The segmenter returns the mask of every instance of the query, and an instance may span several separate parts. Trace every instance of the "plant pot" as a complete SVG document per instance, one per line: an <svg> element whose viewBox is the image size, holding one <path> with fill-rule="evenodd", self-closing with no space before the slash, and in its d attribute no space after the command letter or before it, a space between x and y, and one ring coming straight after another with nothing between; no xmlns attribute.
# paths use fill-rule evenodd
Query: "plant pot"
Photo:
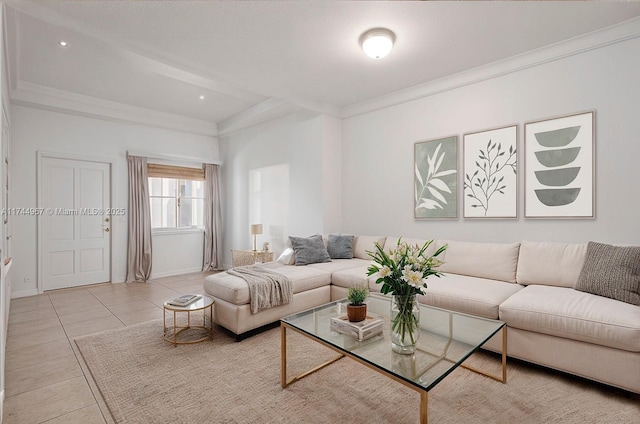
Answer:
<svg viewBox="0 0 640 424"><path fill-rule="evenodd" d="M353 305L347 304L347 317L350 322L358 322L362 321L366 318L367 310L367 304L357 305Z"/></svg>

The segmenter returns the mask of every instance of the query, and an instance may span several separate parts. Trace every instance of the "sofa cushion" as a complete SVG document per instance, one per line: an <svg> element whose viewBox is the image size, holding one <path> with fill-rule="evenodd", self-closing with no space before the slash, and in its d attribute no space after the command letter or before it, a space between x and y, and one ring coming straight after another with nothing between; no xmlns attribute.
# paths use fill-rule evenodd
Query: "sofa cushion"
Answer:
<svg viewBox="0 0 640 424"><path fill-rule="evenodd" d="M331 262L323 263L310 264L309 267L316 268L333 274L334 273L343 270L353 268L358 268L366 266L371 262L363 259L353 258L355 259L340 259L332 260Z"/></svg>
<svg viewBox="0 0 640 424"><path fill-rule="evenodd" d="M359 261L356 266L334 271L332 274L332 285L340 287L365 286L369 287L369 282L370 278L367 274L367 269L371 262L361 259L355 259L352 261ZM375 278L373 281L375 286Z"/></svg>
<svg viewBox="0 0 640 424"><path fill-rule="evenodd" d="M446 274L439 278L431 276L427 281L428 287L424 296L419 296L419 301L425 304L455 311L498 320L499 312L499 305L513 294L523 289L520 285L495 280L459 275Z"/></svg>
<svg viewBox="0 0 640 424"><path fill-rule="evenodd" d="M437 269L445 273L451 273L515 283L520 243L490 243L437 240L437 246L449 245L446 250L437 258L446 262Z"/></svg>
<svg viewBox="0 0 640 424"><path fill-rule="evenodd" d="M578 291L571 288L536 285L531 285L506 299L500 306L500 319L511 327L591 343L640 353L640 307L615 300Z"/></svg>
<svg viewBox="0 0 640 424"><path fill-rule="evenodd" d="M357 258L370 260L372 258L365 252L370 251L374 252L376 248L375 247L375 243L381 244L379 246L384 246L386 238L385 236L354 236L353 249L353 254L354 258Z"/></svg>
<svg viewBox="0 0 640 424"><path fill-rule="evenodd" d="M640 247L623 247L593 242L589 242L587 246L586 258L577 282L574 289L610 298L640 306Z"/></svg>
<svg viewBox="0 0 640 424"><path fill-rule="evenodd" d="M353 243L354 235L340 235L328 234L327 250L331 259L353 259Z"/></svg>
<svg viewBox="0 0 640 424"><path fill-rule="evenodd" d="M230 275L225 272L209 275L205 280L204 285L206 293L215 297L237 305L249 304L250 301L248 284L244 279ZM276 262L260 265L287 276L292 282L294 294L320 287L329 285L331 281L331 273L322 270L310 267L299 267L282 265Z"/></svg>
<svg viewBox="0 0 640 424"><path fill-rule="evenodd" d="M533 284L540 285L547 285L573 288L577 281L584 262L587 245L545 242L530 242L526 241L521 243L517 269L517 283L525 285Z"/></svg>
<svg viewBox="0 0 640 424"><path fill-rule="evenodd" d="M289 236L293 249L295 252L295 265L300 266L315 263L330 262L331 260L325 246L321 235L317 234L306 238Z"/></svg>

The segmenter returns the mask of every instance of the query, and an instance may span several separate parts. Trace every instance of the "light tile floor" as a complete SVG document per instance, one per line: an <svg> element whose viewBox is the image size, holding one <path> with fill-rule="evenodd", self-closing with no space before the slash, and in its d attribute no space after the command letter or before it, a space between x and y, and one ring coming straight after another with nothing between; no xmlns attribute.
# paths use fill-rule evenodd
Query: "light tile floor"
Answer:
<svg viewBox="0 0 640 424"><path fill-rule="evenodd" d="M194 273L152 280L146 283L108 283L84 287L52 291L42 295L11 300L7 341L5 371L5 394L3 420L4 424L54 423L77 424L110 423L110 417L104 416L99 404L100 400L91 389L92 381L78 359L79 354L73 340L76 337L146 321L162 318L162 306L165 301L179 294L191 293L204 294L203 279L211 273Z"/></svg>

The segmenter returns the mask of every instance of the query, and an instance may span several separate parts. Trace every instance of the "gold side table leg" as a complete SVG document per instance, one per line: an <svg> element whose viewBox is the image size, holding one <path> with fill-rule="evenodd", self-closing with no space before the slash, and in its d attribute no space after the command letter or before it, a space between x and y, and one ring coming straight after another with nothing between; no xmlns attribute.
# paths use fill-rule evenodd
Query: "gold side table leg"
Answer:
<svg viewBox="0 0 640 424"><path fill-rule="evenodd" d="M177 347L177 342L176 344L177 338L177 328L176 315L177 313L174 309L173 314L173 321L174 339L173 337L174 343L174 347Z"/></svg>
<svg viewBox="0 0 640 424"><path fill-rule="evenodd" d="M211 339L213 339L213 304L211 304L210 309L210 329Z"/></svg>

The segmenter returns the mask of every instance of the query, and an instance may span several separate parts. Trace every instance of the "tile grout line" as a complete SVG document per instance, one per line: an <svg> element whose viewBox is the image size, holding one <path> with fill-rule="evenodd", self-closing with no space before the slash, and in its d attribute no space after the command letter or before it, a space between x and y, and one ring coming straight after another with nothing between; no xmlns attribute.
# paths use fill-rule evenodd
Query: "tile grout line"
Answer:
<svg viewBox="0 0 640 424"><path fill-rule="evenodd" d="M94 294L88 290L87 290L91 296L95 299L108 310L111 315L112 315L126 327L128 325L122 321L116 314L112 312L110 308L105 304Z"/></svg>
<svg viewBox="0 0 640 424"><path fill-rule="evenodd" d="M101 409L99 405L99 402L90 384L83 368L78 357L78 354L74 348L75 340L70 339L66 329L64 325L61 321L58 311L52 301L55 313L62 326L75 359L81 371L83 377L90 391L95 403L104 419L106 423L107 422ZM79 408L73 411L70 411L58 416L50 418L40 423L45 423L64 416L68 414L84 408ZM95 298L99 301L88 289L84 289Z"/></svg>
<svg viewBox="0 0 640 424"><path fill-rule="evenodd" d="M95 392L100 390L96 387L94 391L94 386L87 375L88 369L85 373L84 359L79 358L80 353L79 349L75 343L75 337L71 339L65 329L65 333L70 344L75 358L81 370L84 379L90 391L95 403L94 403L98 408L103 419L106 423L110 422L111 417L106 417L100 402L104 402L101 396L99 399ZM112 312L107 305L102 302L97 296L88 289L85 289L91 296L109 311L109 313L117 319L126 327L127 325ZM63 414L63 415L49 419L48 421L58 418L67 414ZM90 334L86 334L82 336L87 336ZM83 408L79 408L78 410Z"/></svg>

